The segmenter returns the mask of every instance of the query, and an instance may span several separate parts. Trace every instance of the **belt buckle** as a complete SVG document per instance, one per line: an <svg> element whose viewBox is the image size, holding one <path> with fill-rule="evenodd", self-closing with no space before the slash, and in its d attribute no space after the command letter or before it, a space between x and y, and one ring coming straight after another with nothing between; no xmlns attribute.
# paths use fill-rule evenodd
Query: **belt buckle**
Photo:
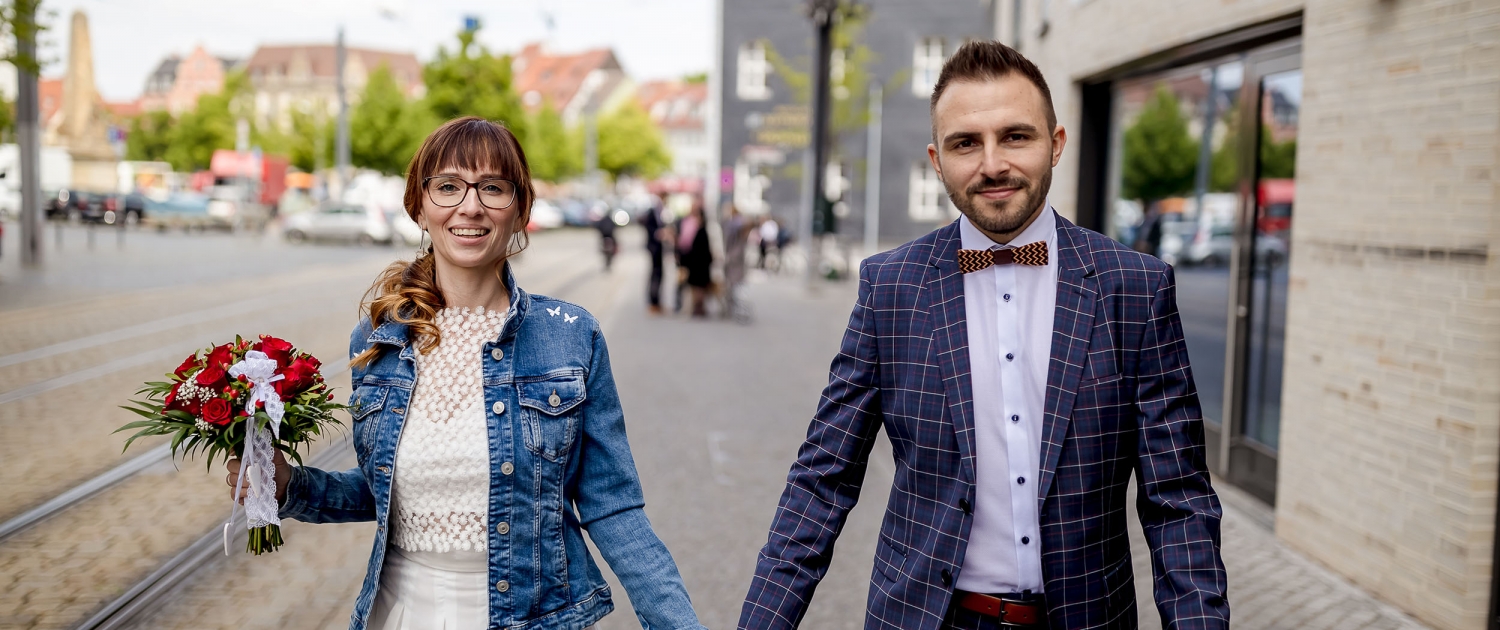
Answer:
<svg viewBox="0 0 1500 630"><path fill-rule="evenodd" d="M1000 614L998 615L999 627L1005 629L1033 629L1041 627L1040 618L1029 624L1023 624L1012 622L1007 620L1008 614L1005 604L1012 604L1037 608L1042 608L1036 603L1002 596L997 598L1001 601L1001 605Z"/></svg>

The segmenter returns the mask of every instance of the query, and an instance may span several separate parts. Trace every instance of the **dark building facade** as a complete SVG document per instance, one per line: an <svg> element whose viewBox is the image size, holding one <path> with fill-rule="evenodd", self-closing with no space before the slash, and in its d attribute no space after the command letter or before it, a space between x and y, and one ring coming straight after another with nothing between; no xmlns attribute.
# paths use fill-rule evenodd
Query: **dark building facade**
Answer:
<svg viewBox="0 0 1500 630"><path fill-rule="evenodd" d="M929 96L943 61L967 40L989 38L994 30L993 0L860 0L858 17L840 25L833 54L831 108L834 112L826 193L837 202L838 234L857 243L863 235L866 211L870 86L876 82L883 86L878 198L880 242L887 245L907 241L953 219L956 215L925 155L930 139ZM803 164L809 136L809 81L814 30L803 0L721 0L720 79L720 179L722 200L733 200L743 212L772 215L781 225L796 227L803 196Z"/></svg>

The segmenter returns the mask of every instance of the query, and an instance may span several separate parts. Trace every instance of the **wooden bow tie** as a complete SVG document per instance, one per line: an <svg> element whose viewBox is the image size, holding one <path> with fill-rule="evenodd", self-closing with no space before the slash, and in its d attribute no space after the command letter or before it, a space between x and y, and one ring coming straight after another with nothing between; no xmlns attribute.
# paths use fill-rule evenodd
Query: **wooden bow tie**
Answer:
<svg viewBox="0 0 1500 630"><path fill-rule="evenodd" d="M958 266L961 272L966 274L984 269L994 265L1015 264L1031 266L1046 266L1048 262L1048 248L1045 241L1037 241L1015 248L980 250L959 250L957 257Z"/></svg>

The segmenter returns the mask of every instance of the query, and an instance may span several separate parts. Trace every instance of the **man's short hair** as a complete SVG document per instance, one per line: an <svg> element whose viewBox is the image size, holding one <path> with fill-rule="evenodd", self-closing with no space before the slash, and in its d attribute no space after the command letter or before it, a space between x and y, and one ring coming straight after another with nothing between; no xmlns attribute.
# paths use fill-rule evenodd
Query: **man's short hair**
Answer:
<svg viewBox="0 0 1500 630"><path fill-rule="evenodd" d="M1049 132L1057 126L1057 120L1049 88L1043 75L1036 65L1013 48L992 40L979 40L965 43L944 64L930 99L930 116L932 120L934 143L936 145L936 129L935 110L939 99L950 83L957 81L979 81L1000 79L1014 73L1021 74L1038 88L1045 102Z"/></svg>

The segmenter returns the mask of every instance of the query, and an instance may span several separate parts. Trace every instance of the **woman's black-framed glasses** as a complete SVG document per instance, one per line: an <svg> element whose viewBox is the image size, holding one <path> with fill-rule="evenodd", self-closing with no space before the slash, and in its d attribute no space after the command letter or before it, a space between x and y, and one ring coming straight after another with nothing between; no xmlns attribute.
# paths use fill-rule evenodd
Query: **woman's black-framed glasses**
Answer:
<svg viewBox="0 0 1500 630"><path fill-rule="evenodd" d="M440 175L424 178L423 185L430 200L439 207L455 207L462 203L471 187L476 191L478 200L485 208L500 210L508 208L515 200L516 183L501 179L488 179L475 183L453 176Z"/></svg>

